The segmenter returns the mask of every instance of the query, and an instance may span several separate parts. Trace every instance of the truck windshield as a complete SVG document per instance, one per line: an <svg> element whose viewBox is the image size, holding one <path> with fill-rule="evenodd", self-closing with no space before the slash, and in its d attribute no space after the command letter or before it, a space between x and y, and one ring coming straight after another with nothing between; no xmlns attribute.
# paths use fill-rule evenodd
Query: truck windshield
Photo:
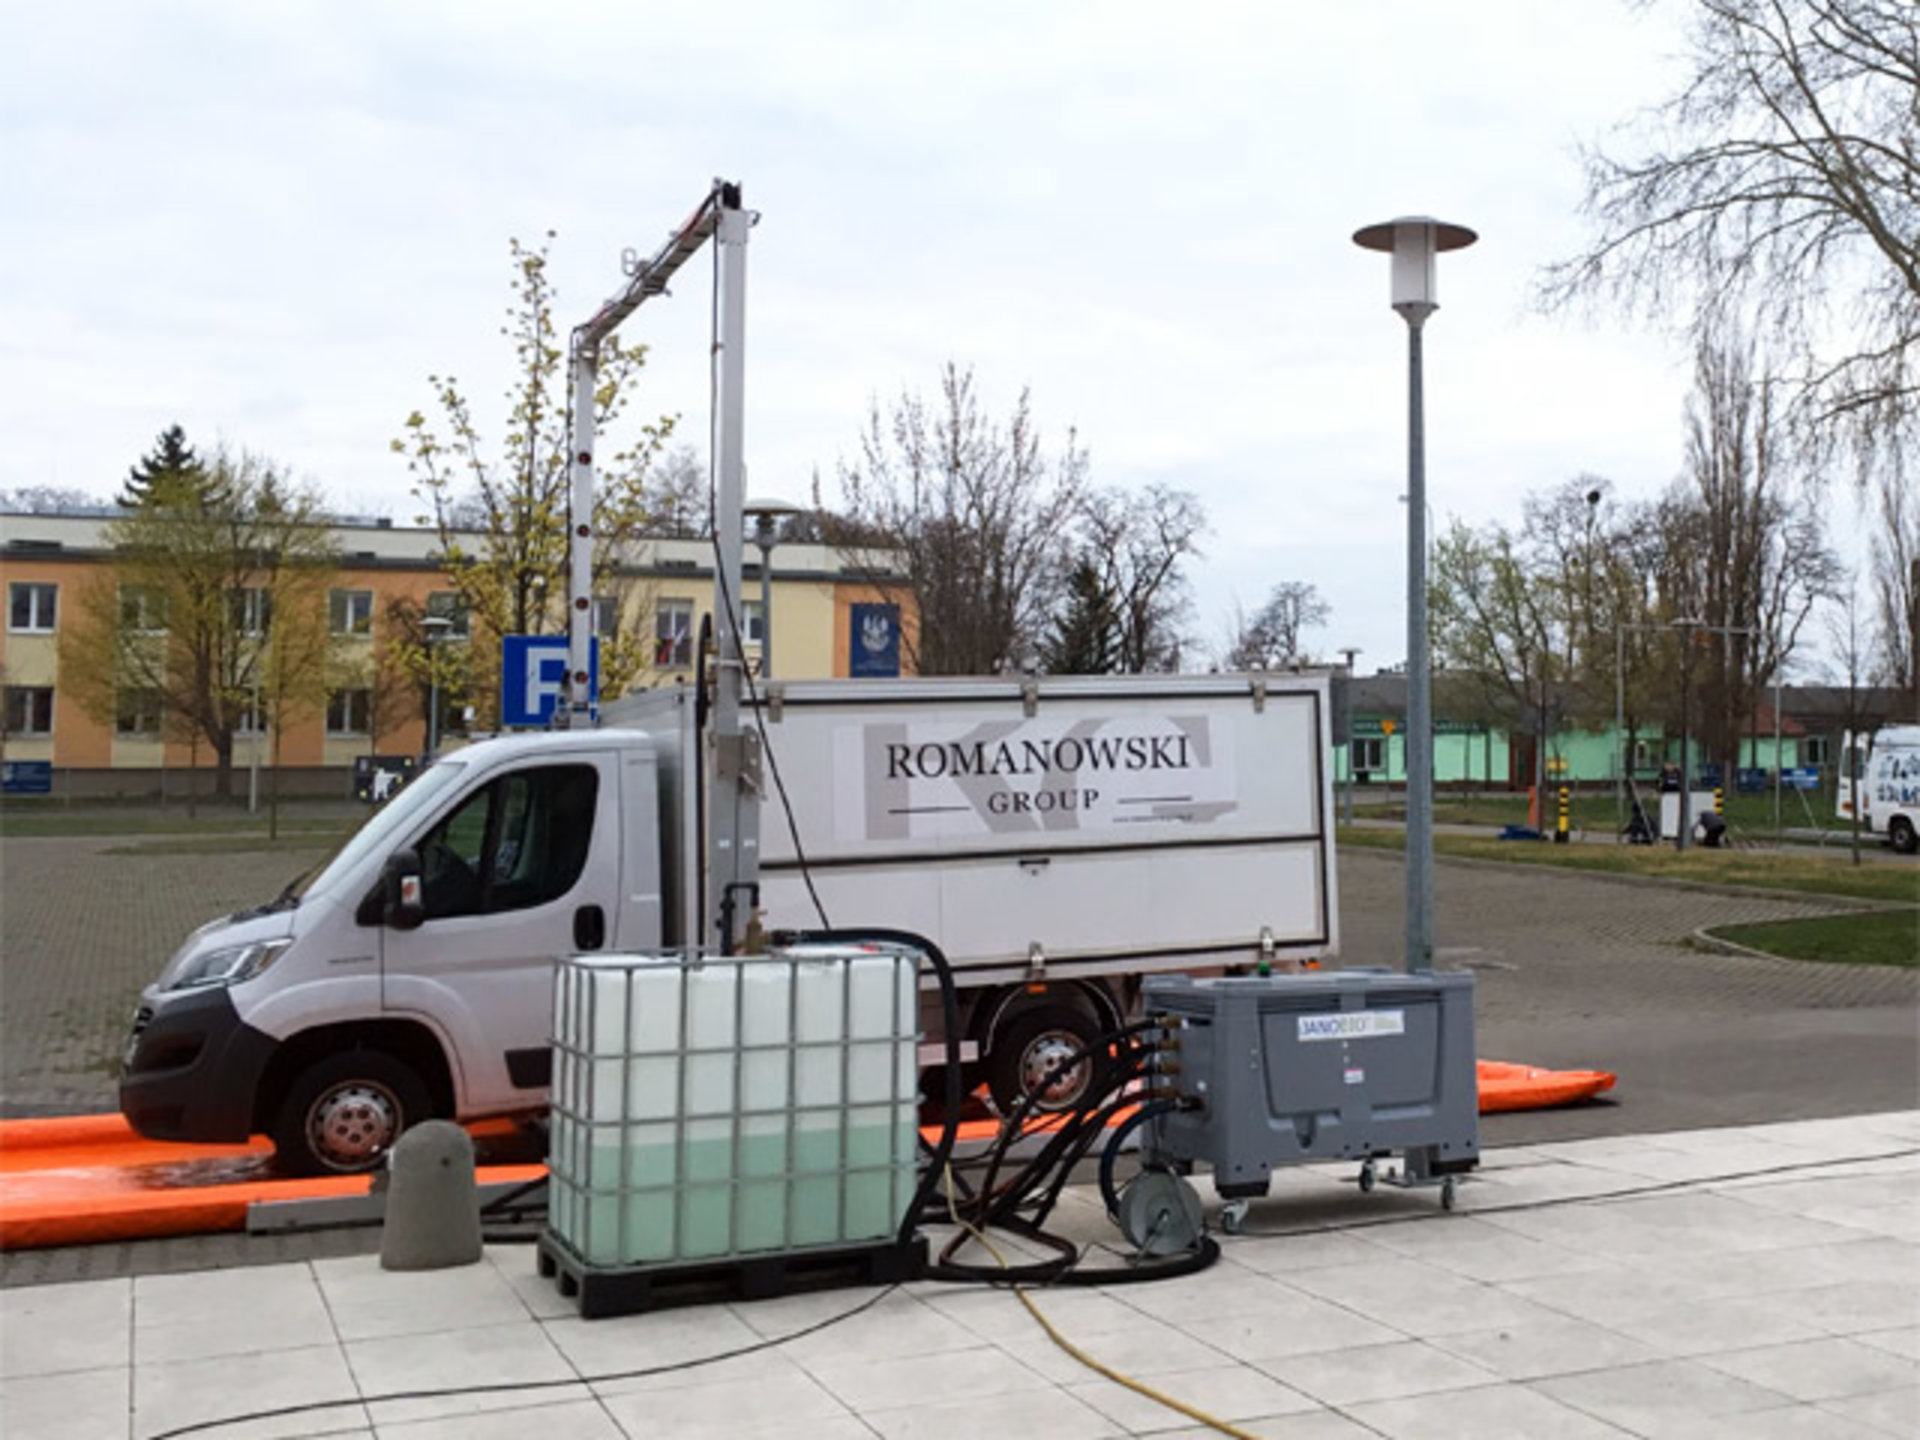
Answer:
<svg viewBox="0 0 1920 1440"><path fill-rule="evenodd" d="M441 760L430 766L355 832L332 858L291 891L296 898L322 891L359 865L365 856L386 846L394 833L409 825L457 781L464 767L460 762Z"/></svg>

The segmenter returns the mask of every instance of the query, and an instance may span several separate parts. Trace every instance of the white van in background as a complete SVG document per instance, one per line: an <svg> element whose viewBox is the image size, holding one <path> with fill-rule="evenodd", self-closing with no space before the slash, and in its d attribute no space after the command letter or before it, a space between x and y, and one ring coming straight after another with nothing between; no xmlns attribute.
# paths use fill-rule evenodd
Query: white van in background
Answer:
<svg viewBox="0 0 1920 1440"><path fill-rule="evenodd" d="M1843 742L1843 762L1839 781L1838 812L1842 819L1852 819L1854 798L1857 790L1862 828L1903 854L1914 854L1920 841L1920 725L1885 726L1863 741L1849 734Z"/></svg>

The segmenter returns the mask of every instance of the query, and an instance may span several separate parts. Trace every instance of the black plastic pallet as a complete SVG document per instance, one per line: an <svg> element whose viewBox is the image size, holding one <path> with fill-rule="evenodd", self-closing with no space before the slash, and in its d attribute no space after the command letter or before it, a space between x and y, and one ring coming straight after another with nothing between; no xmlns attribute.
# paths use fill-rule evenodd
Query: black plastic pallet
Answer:
<svg viewBox="0 0 1920 1440"><path fill-rule="evenodd" d="M850 1286L892 1284L923 1277L927 1266L927 1242L921 1237L849 1246L734 1256L716 1260L609 1267L588 1264L549 1231L538 1239L537 1264L541 1276L554 1279L561 1296L576 1300L582 1318L595 1319L693 1304L772 1298L793 1293Z"/></svg>

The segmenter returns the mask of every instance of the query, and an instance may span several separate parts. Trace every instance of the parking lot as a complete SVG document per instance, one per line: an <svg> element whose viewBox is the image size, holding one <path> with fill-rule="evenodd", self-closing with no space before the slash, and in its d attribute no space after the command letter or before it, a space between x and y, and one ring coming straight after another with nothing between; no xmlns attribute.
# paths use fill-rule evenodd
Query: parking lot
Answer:
<svg viewBox="0 0 1920 1440"><path fill-rule="evenodd" d="M1912 1106L1920 1089L1920 972L1707 953L1684 943L1701 926L1827 913L1846 904L1809 897L1673 887L1514 866L1441 862L1437 887L1438 963L1476 973L1479 1055L1549 1066L1612 1069L1622 1077L1613 1102L1577 1110L1491 1118L1488 1140L1514 1143L1870 1112ZM189 929L211 917L269 899L327 847L184 851L179 840L88 838L7 838L0 846L0 1031L6 1116L111 1110L119 1048L139 989ZM1348 849L1339 859L1344 964L1401 964L1403 868L1396 854Z"/></svg>

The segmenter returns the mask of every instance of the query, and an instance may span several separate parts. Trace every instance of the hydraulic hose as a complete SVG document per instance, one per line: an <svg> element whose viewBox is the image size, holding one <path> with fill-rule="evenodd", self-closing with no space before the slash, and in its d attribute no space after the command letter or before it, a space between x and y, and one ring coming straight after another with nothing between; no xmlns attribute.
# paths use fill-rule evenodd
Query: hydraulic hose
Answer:
<svg viewBox="0 0 1920 1440"><path fill-rule="evenodd" d="M1178 1102L1172 1099L1159 1099L1144 1105L1117 1127L1109 1138L1101 1157L1099 1172L1099 1187L1109 1217L1116 1217L1119 1209L1119 1198L1114 1183L1115 1164L1127 1135L1154 1116L1178 1109Z"/></svg>

